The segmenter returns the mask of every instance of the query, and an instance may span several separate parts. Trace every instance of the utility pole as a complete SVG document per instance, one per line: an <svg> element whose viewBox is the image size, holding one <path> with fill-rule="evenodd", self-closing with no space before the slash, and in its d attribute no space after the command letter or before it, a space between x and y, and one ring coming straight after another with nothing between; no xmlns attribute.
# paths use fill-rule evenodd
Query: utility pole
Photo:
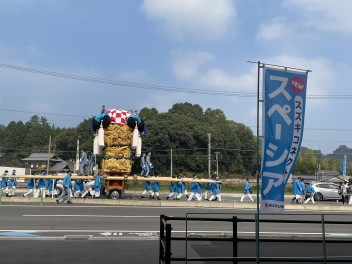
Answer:
<svg viewBox="0 0 352 264"><path fill-rule="evenodd" d="M2 147L0 144L0 158L1 164L3 164L2 159L3 155L2 151Z"/></svg>
<svg viewBox="0 0 352 264"><path fill-rule="evenodd" d="M170 161L171 159L170 163L171 161L170 168L170 177L172 177L173 173L173 153L171 148L170 151Z"/></svg>
<svg viewBox="0 0 352 264"><path fill-rule="evenodd" d="M208 176L210 179L211 175L211 135L212 134L208 133Z"/></svg>
<svg viewBox="0 0 352 264"><path fill-rule="evenodd" d="M219 175L218 170L218 156L219 152L215 152L216 156L216 175L218 176Z"/></svg>
<svg viewBox="0 0 352 264"><path fill-rule="evenodd" d="M77 140L77 145L76 158L75 171L78 171L79 169L79 140Z"/></svg>
<svg viewBox="0 0 352 264"><path fill-rule="evenodd" d="M51 136L50 134L49 141L49 146L48 153L47 168L47 175L49 175L49 170L50 160L50 156L51 142Z"/></svg>

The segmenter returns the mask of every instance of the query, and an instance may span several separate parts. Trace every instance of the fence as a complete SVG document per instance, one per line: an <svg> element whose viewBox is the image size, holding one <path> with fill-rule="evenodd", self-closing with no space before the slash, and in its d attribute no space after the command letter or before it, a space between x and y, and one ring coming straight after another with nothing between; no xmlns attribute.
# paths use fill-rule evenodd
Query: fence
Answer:
<svg viewBox="0 0 352 264"><path fill-rule="evenodd" d="M352 243L350 236L345 236L341 233L327 239L326 234L326 230L327 226L333 226L337 227L346 226L347 230L351 230L352 221L338 220L326 220L327 216L332 217L341 217L333 214L311 214L312 218L320 218L313 220L287 219L272 219L282 217L282 215L267 215L262 219L259 218L259 226L264 224L267 226L281 224L298 225L296 224L312 225L311 230L320 229L320 235L317 233L311 237L303 237L296 236L286 237L259 237L257 241L255 237L243 237L239 236L239 224L246 223L250 223L255 224L255 218L248 218L248 214L239 214L228 217L218 217L229 214L187 214L186 217L176 217L161 215L160 220L159 264L166 264L183 261L183 263L193 262L230 263L352 263L352 257L350 251ZM226 222L231 224L230 236L205 237L193 236L189 236L188 228L190 222ZM231 256L216 256L216 252L207 252L212 256L200 257L190 257L188 253L188 245L194 241L200 241L228 243L231 245ZM282 256L285 250L278 252L280 256L259 256L259 247L262 247L266 242L269 246L274 245L279 248L284 248L288 249L288 256ZM177 236L173 235L173 228L171 222L186 222L185 236ZM336 254L329 256L327 246L335 243L340 248L346 248L347 255L340 255ZM174 256L172 246L176 241L184 243L185 256ZM245 256L247 252L240 252L239 247L243 242L247 245L251 244L257 251L251 256ZM306 248L308 253L303 253L304 256L292 256L290 249L295 248L294 243L301 246L300 249ZM288 217L293 218L302 216L302 214L288 214ZM344 217L351 219L352 215L345 214ZM306 218L308 214L303 214ZM200 218L198 215L204 215ZM347 247L340 247L344 245Z"/></svg>

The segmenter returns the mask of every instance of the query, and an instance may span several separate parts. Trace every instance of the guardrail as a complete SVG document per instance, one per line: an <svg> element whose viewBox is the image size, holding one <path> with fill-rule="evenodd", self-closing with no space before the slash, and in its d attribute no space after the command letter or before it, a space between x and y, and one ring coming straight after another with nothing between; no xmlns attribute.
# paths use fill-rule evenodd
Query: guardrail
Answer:
<svg viewBox="0 0 352 264"><path fill-rule="evenodd" d="M352 221L339 221L331 220L327 221L324 214L313 214L316 216L320 216L320 220L311 220L259 219L259 223L278 224L298 224L321 225L321 237L299 238L295 237L294 242L308 245L316 243L321 244L321 255L316 256L298 257L262 257L260 256L240 257L238 247L240 243L247 242L256 243L256 246L261 243L272 242L286 243L288 247L293 243L293 238L260 238L258 242L255 238L250 238L238 237L238 223L255 223L256 219L250 219L235 215L229 217L214 217L214 214L200 214L208 217L191 217L188 215L200 215L198 214L187 214L186 217L176 217L161 215L160 220L159 258L159 264L167 264L175 262L183 262L183 263L204 261L203 262L240 263L242 262L249 263L329 263L333 262L338 263L352 263L352 255L336 256L328 256L327 251L327 245L335 243L342 244L347 243L352 245L352 238L346 239L340 238L326 239L326 225L345 225L352 226ZM232 236L228 237L188 237L188 223L193 221L222 222L227 222L232 223ZM219 256L205 257L188 257L188 243L191 241L212 241L232 243L232 257ZM173 228L171 222L180 221L186 222L185 237L179 237L173 236ZM174 257L172 249L173 241L185 241L185 256ZM352 219L352 215L348 216ZM215 214L217 216L222 214Z"/></svg>

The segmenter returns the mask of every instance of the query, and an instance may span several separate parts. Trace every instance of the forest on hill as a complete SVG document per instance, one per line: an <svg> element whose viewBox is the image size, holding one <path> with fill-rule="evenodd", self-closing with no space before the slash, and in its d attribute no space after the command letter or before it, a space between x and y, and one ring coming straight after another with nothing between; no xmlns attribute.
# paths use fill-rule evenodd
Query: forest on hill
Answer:
<svg viewBox="0 0 352 264"><path fill-rule="evenodd" d="M140 112L140 116L147 126L147 133L143 138L142 152L152 152L152 162L155 168L155 174L164 175L170 175L171 159L172 163L173 174L186 174L196 173L207 175L208 171L209 149L208 150L209 139L208 135L210 132L210 141L211 151L210 156L212 173L218 172L223 177L239 177L254 176L257 168L257 155L256 138L251 129L243 124L227 119L222 110L218 109L204 109L197 104L183 103L176 103L166 112L159 113L155 108L143 108ZM6 126L0 125L0 164L4 166L22 167L21 159L28 157L32 153L38 152L47 153L49 146L49 140L51 136L51 153L55 153L60 158L67 161L74 161L76 156L77 140L79 140L80 147L88 151L93 149L94 131L89 128L89 119L85 119L75 128L61 128L50 125L47 118L34 115L26 123L12 121ZM352 159L352 150L344 146L340 146L332 155L324 155L319 151L302 147L293 174L314 175L318 167L322 170L337 170L341 172L341 166L344 155ZM137 158L134 164L132 173L140 173L139 159ZM346 171L350 171L349 163Z"/></svg>

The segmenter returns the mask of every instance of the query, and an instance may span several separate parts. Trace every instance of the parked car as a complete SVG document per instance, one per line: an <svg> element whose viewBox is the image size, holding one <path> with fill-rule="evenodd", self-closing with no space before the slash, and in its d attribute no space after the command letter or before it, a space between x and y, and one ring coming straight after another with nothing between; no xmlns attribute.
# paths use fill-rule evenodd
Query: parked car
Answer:
<svg viewBox="0 0 352 264"><path fill-rule="evenodd" d="M339 195L339 185L337 184L325 182L319 182L312 184L312 185L316 193L314 195L314 199L317 201L328 200L333 199L338 200L336 199L341 199L341 195Z"/></svg>

